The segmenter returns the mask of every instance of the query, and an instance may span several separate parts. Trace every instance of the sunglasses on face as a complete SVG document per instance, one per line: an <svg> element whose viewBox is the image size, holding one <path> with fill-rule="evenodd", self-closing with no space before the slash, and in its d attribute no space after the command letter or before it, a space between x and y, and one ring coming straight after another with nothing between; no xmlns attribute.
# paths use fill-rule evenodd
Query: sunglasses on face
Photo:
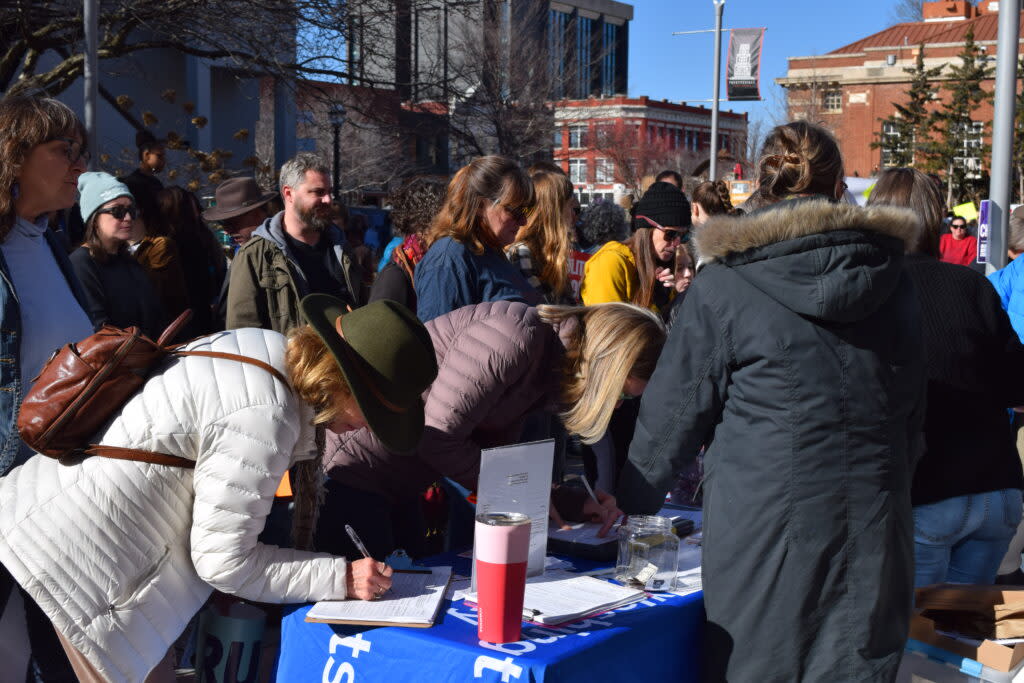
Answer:
<svg viewBox="0 0 1024 683"><path fill-rule="evenodd" d="M512 216L515 220L520 221L526 220L530 213L532 207L520 206L514 207L503 204L495 200L491 200L493 204L501 208Z"/></svg>
<svg viewBox="0 0 1024 683"><path fill-rule="evenodd" d="M53 140L65 143L64 152L69 163L74 166L81 159L87 164L90 158L90 154L84 147L83 143L73 138L64 137L60 137Z"/></svg>
<svg viewBox="0 0 1024 683"><path fill-rule="evenodd" d="M966 224L954 224L950 225L951 229L965 229L967 228Z"/></svg>
<svg viewBox="0 0 1024 683"><path fill-rule="evenodd" d="M118 220L122 220L127 216L131 216L133 219L139 217L139 212L137 207L133 204L131 205L118 205L96 211L99 214L109 214Z"/></svg>
<svg viewBox="0 0 1024 683"><path fill-rule="evenodd" d="M689 241L690 236L690 232L671 228L667 228L661 225L649 218L643 215L637 215L636 218L641 219L648 223L651 227L662 232L665 240L669 242L680 240L683 242Z"/></svg>

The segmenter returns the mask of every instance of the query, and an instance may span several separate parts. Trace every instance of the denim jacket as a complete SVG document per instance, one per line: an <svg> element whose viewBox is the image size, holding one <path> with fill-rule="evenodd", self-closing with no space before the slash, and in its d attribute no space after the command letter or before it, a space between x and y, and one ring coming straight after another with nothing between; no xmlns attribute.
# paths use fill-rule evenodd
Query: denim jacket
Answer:
<svg viewBox="0 0 1024 683"><path fill-rule="evenodd" d="M16 425L18 413L24 389L20 374L21 314L18 296L14 289L9 267L4 256L0 250L0 476L7 474L14 466L21 463L18 459L20 440ZM47 229L44 235L57 263L77 301L85 308L85 301L83 292L60 240L51 230Z"/></svg>

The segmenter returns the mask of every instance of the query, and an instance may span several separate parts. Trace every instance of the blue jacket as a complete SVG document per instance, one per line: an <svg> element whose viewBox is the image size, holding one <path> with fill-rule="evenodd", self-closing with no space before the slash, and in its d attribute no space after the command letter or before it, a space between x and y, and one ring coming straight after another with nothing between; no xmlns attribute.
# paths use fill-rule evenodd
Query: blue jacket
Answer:
<svg viewBox="0 0 1024 683"><path fill-rule="evenodd" d="M20 349L22 328L19 300L11 279L10 270L1 250L0 253L0 476L7 474L14 466L22 463L16 462L21 442L16 427L17 417L24 390L21 382L20 361L21 356ZM77 301L85 311L86 305L84 294L62 245L54 233L48 229L44 235L57 263Z"/></svg>
<svg viewBox="0 0 1024 683"><path fill-rule="evenodd" d="M1012 327L1020 339L1024 342L1024 257L1018 257L1003 268L987 276L999 295L1003 307L1009 316Z"/></svg>
<svg viewBox="0 0 1024 683"><path fill-rule="evenodd" d="M416 268L414 285L417 299L417 315L424 323L464 306L492 301L507 300L536 305L541 302L540 295L528 282L517 267L510 263L502 253L487 247L481 254L474 254L468 246L449 237L444 237L434 242Z"/></svg>

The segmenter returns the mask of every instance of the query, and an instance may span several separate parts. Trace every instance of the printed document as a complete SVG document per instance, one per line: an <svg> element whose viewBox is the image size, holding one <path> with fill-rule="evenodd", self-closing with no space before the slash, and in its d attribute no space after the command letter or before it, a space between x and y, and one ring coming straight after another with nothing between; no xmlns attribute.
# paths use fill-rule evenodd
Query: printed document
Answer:
<svg viewBox="0 0 1024 683"><path fill-rule="evenodd" d="M432 567L429 573L413 573L395 572L392 577L392 588L377 600L366 601L357 599L318 602L310 609L305 618L307 622L346 623L370 625L423 627L432 625L442 601L452 573L452 567Z"/></svg>
<svg viewBox="0 0 1024 683"><path fill-rule="evenodd" d="M515 512L529 515L531 522L531 533L527 575L534 576L544 573L547 539L548 520L554 448L554 440L540 441L482 450L477 491L477 514L493 512Z"/></svg>

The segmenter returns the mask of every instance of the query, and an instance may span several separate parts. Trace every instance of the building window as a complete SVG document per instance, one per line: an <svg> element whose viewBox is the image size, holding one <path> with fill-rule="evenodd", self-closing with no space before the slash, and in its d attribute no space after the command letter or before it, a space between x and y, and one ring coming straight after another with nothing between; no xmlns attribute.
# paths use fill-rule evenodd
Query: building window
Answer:
<svg viewBox="0 0 1024 683"><path fill-rule="evenodd" d="M296 152L317 152L317 142L315 138L296 138Z"/></svg>
<svg viewBox="0 0 1024 683"><path fill-rule="evenodd" d="M842 108L842 90L828 90L823 93L823 110L827 112L841 112Z"/></svg>
<svg viewBox="0 0 1024 683"><path fill-rule="evenodd" d="M556 148L561 148L563 143L562 138L562 127L556 127L554 131L553 138L553 146Z"/></svg>
<svg viewBox="0 0 1024 683"><path fill-rule="evenodd" d="M905 142L901 138L900 132L895 123L888 121L884 121L882 127L882 144L881 165L884 167L892 167L901 165L900 158L904 156L905 148Z"/></svg>
<svg viewBox="0 0 1024 683"><path fill-rule="evenodd" d="M587 182L587 163L586 159L578 158L569 159L569 179L575 184L582 184Z"/></svg>
<svg viewBox="0 0 1024 683"><path fill-rule="evenodd" d="M591 56L592 35L594 20L584 17L577 17L576 36L576 57L575 64L577 84L577 97L584 98L590 94L592 57Z"/></svg>
<svg viewBox="0 0 1024 683"><path fill-rule="evenodd" d="M595 183L614 183L614 167L612 161L606 158L600 158L595 160Z"/></svg>
<svg viewBox="0 0 1024 683"><path fill-rule="evenodd" d="M615 93L615 78L617 67L617 52L621 27L606 22L603 27L601 63L601 94L607 96Z"/></svg>
<svg viewBox="0 0 1024 683"><path fill-rule="evenodd" d="M298 125L312 125L316 123L315 113L311 110L306 109L302 109L297 112L296 121Z"/></svg>
<svg viewBox="0 0 1024 683"><path fill-rule="evenodd" d="M984 123L976 121L967 121L961 125L962 135L962 152L960 156L954 158L954 163L964 169L966 178L975 180L981 178L982 170L981 152L983 145Z"/></svg>
<svg viewBox="0 0 1024 683"><path fill-rule="evenodd" d="M548 42L548 53L550 62L549 66L553 89L553 95L555 99L561 99L566 96L567 64L567 50L566 41L570 20L569 14L556 10L549 10Z"/></svg>
<svg viewBox="0 0 1024 683"><path fill-rule="evenodd" d="M583 148L587 146L586 133L586 126L580 125L569 127L569 147L575 149Z"/></svg>

